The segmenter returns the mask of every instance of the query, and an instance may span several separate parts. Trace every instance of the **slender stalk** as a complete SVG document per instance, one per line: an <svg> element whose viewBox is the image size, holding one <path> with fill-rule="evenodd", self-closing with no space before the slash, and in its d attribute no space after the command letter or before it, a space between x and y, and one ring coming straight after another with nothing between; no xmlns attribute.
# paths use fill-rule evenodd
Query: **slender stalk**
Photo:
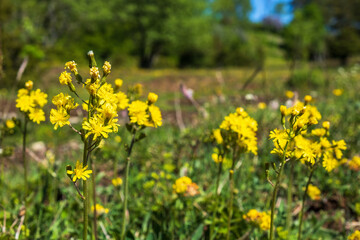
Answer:
<svg viewBox="0 0 360 240"><path fill-rule="evenodd" d="M84 197L83 204L83 215L84 219L83 226L83 240L87 240L87 236L88 230L87 232L88 226L88 213L89 205L87 181L83 181L83 193ZM86 139L84 139L84 143L83 162L83 166L86 166L87 162L88 150L88 140Z"/></svg>
<svg viewBox="0 0 360 240"><path fill-rule="evenodd" d="M93 175L92 180L92 184L93 196L92 194L93 200L94 211L93 224L93 232L95 240L99 239L98 238L97 229L97 217L96 200L96 192L95 175L95 164L93 160L91 160L92 164L91 163L92 167Z"/></svg>
<svg viewBox="0 0 360 240"><path fill-rule="evenodd" d="M23 136L22 155L24 171L24 191L25 195L24 200L25 207L24 222L25 227L27 228L27 219L28 203L27 199L28 195L28 169L26 155L26 145L27 127L28 119L25 113L24 118L24 123ZM26 234L25 235L25 239L27 239Z"/></svg>
<svg viewBox="0 0 360 240"><path fill-rule="evenodd" d="M228 215L227 232L227 240L231 239L230 238L230 236L231 220L233 213L233 199L234 183L233 174L233 170L230 170L229 174L230 190L230 194L229 207L228 205L229 211Z"/></svg>
<svg viewBox="0 0 360 240"><path fill-rule="evenodd" d="M308 187L311 181L311 179L313 175L313 173L315 169L315 167L313 167L310 172L310 173L306 186L304 193L303 192L302 202L300 216L299 215L300 221L298 231L298 240L302 239L301 238L301 231L302 227L303 219L304 206L308 189Z"/></svg>
<svg viewBox="0 0 360 240"><path fill-rule="evenodd" d="M220 179L221 174L222 170L222 162L220 162L219 165L217 176L215 192L215 199L216 197L215 204L215 210L213 211L212 222L211 226L210 227L210 239L213 239L213 234L215 222L216 215L218 204L219 198L218 191Z"/></svg>
<svg viewBox="0 0 360 240"><path fill-rule="evenodd" d="M286 226L286 230L289 231L291 227L292 223L292 192L293 182L294 166L294 162L291 162L290 169L289 180L287 192L287 215Z"/></svg>
<svg viewBox="0 0 360 240"><path fill-rule="evenodd" d="M130 157L134 143L135 143L135 136L136 132L134 132L132 138L130 146L128 150L128 155L126 159L126 165L124 189L124 199L123 218L121 235L121 240L123 240L125 239L126 227L126 216L127 208L128 190L128 183L130 164Z"/></svg>
<svg viewBox="0 0 360 240"><path fill-rule="evenodd" d="M231 169L229 172L230 193L230 197L228 209L229 209L227 227L227 240L231 239L230 238L230 235L231 221L233 213L233 207L234 189L234 180L233 176L234 172L235 163L237 159L237 147L234 147L232 165Z"/></svg>
<svg viewBox="0 0 360 240"><path fill-rule="evenodd" d="M276 182L274 187L272 195L271 209L271 213L270 230L270 235L269 239L272 240L273 240L274 234L274 216L275 206L278 189L279 187L282 174L286 161L286 152L289 142L288 140L283 151L283 154L282 161L280 166L280 170L277 176Z"/></svg>

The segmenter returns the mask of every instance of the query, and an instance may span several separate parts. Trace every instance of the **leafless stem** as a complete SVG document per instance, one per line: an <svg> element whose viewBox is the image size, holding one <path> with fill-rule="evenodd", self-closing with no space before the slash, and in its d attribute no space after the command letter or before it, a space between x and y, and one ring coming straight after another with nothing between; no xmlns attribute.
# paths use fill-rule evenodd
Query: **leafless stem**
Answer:
<svg viewBox="0 0 360 240"><path fill-rule="evenodd" d="M82 133L76 129L71 125L71 124L70 122L69 127L73 129L72 130L76 132L77 134L82 135Z"/></svg>
<svg viewBox="0 0 360 240"><path fill-rule="evenodd" d="M22 225L23 225L25 219L25 215L23 215L20 220L20 222L15 235L15 239L19 239L20 234Z"/></svg>

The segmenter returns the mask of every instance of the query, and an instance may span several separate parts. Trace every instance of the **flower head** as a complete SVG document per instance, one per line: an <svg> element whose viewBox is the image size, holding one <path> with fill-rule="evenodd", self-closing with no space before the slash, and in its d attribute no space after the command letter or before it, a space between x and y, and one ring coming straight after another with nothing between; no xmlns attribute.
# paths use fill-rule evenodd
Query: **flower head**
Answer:
<svg viewBox="0 0 360 240"><path fill-rule="evenodd" d="M149 116L147 112L148 108L148 105L144 102L137 100L135 101L134 101L130 104L128 109L129 113L130 121L132 123L136 123L139 125L145 125L145 124L148 120Z"/></svg>
<svg viewBox="0 0 360 240"><path fill-rule="evenodd" d="M319 188L311 184L309 184L307 192L308 196L313 200L320 200L320 198L321 192Z"/></svg>
<svg viewBox="0 0 360 240"><path fill-rule="evenodd" d="M92 173L92 170L87 170L88 168L88 166L83 167L83 164L78 161L76 162L76 166L74 170L67 170L67 174L71 174L70 175L74 174L73 178L73 182L76 182L77 179L83 179L85 181L88 179L86 178L90 178L90 174Z"/></svg>
<svg viewBox="0 0 360 240"><path fill-rule="evenodd" d="M60 84L64 85L68 85L68 84L72 83L72 79L71 74L65 71L63 72L62 72L59 78L59 80Z"/></svg>
<svg viewBox="0 0 360 240"><path fill-rule="evenodd" d="M151 91L148 95L148 100L149 104L154 104L158 99L158 95L152 92Z"/></svg>
<svg viewBox="0 0 360 240"><path fill-rule="evenodd" d="M33 86L33 82L30 80L25 83L25 88L30 91L32 90Z"/></svg>
<svg viewBox="0 0 360 240"><path fill-rule="evenodd" d="M110 74L111 70L111 64L107 61L105 61L105 62L102 68L103 68L104 75L106 75Z"/></svg>
<svg viewBox="0 0 360 240"><path fill-rule="evenodd" d="M51 109L50 114L50 122L53 124L55 124L54 129L56 130L59 126L62 127L65 125L69 125L70 124L69 120L70 116L65 109L66 108L60 108L58 109Z"/></svg>
<svg viewBox="0 0 360 240"><path fill-rule="evenodd" d="M77 65L75 62L76 61L69 61L65 63L65 70L66 68L68 69L75 74L78 74Z"/></svg>
<svg viewBox="0 0 360 240"><path fill-rule="evenodd" d="M120 186L122 185L123 181L120 177L119 177L112 179L112 183L115 187Z"/></svg>

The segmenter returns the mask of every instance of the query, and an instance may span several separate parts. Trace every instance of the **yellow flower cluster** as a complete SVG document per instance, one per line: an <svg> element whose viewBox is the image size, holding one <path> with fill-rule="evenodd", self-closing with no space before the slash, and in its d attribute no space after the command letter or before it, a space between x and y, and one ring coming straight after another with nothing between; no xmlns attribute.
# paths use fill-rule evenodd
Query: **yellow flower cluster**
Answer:
<svg viewBox="0 0 360 240"><path fill-rule="evenodd" d="M320 200L320 198L321 192L319 188L311 184L309 184L307 192L308 196L313 200Z"/></svg>
<svg viewBox="0 0 360 240"><path fill-rule="evenodd" d="M199 188L197 184L192 182L192 181L189 177L185 176L178 178L173 185L173 191L178 194L182 194L185 196L194 196L198 194L199 194Z"/></svg>
<svg viewBox="0 0 360 240"><path fill-rule="evenodd" d="M91 210L94 214L96 208L96 214L98 215L107 214L109 213L109 209L107 208L105 208L101 205L97 203L94 207L94 204L91 208Z"/></svg>
<svg viewBox="0 0 360 240"><path fill-rule="evenodd" d="M265 231L269 230L270 228L270 219L271 221L270 215L265 212L260 212L255 209L252 209L248 211L248 213L243 215L243 219L246 220L246 221L256 225L261 229Z"/></svg>
<svg viewBox="0 0 360 240"><path fill-rule="evenodd" d="M77 108L78 104L74 102L74 98L67 94L65 94L61 93L53 97L52 102L57 108L58 109L51 109L50 114L50 119L51 123L55 125L54 127L55 131L58 127L63 127L64 125L68 125L70 124L69 120L70 116L70 111Z"/></svg>
<svg viewBox="0 0 360 240"><path fill-rule="evenodd" d="M162 125L162 117L160 109L156 106L153 104L157 101L158 97L155 93L149 93L147 103L139 100L132 101L128 108L130 123L134 123L140 126L155 127L155 128Z"/></svg>
<svg viewBox="0 0 360 240"><path fill-rule="evenodd" d="M358 230L355 231L355 232L351 234L348 238L348 240L360 240L360 231Z"/></svg>
<svg viewBox="0 0 360 240"><path fill-rule="evenodd" d="M34 90L32 90L33 85L33 81L29 81L25 83L25 88L22 88L18 90L18 92L16 102L16 107L20 109L20 111L25 113L29 118L32 121L38 124L42 121L45 121L45 114L42 108L47 102L47 94L42 92L40 89Z"/></svg>
<svg viewBox="0 0 360 240"><path fill-rule="evenodd" d="M335 168L340 165L343 154L342 151L346 149L346 144L344 140L336 141L332 140L331 142L326 138L329 134L330 123L326 121L323 123L322 128L314 129L308 134L308 127L319 123L317 121L321 119L321 115L315 106L306 105L312 98L308 95L305 103L299 102L292 107L287 109L285 106L281 106L280 109L282 116L282 122L284 129L282 130L275 129L271 131L269 136L273 141L275 148L270 152L273 154L283 155L286 146L286 158L295 158L313 165L320 159L322 159L322 164L325 169L330 172Z"/></svg>
<svg viewBox="0 0 360 240"><path fill-rule="evenodd" d="M233 145L235 144L241 148L241 152L251 152L257 156L257 139L256 134L258 125L256 121L248 115L248 113L242 108L237 108L235 113L230 113L223 121L220 126L220 133L223 140L226 145ZM216 136L217 142L221 141L219 136ZM216 134L218 135L218 131Z"/></svg>

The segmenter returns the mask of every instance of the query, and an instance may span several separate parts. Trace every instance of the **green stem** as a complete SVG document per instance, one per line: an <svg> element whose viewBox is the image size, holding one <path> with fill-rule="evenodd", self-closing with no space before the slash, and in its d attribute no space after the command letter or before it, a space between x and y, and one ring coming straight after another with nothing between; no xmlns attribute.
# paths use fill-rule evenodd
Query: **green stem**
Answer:
<svg viewBox="0 0 360 240"><path fill-rule="evenodd" d="M84 197L83 202L83 216L84 220L83 225L83 240L87 240L88 226L88 217L89 201L87 181L83 181L83 193ZM84 139L84 143L83 162L83 166L86 166L87 162L88 150L88 140L86 139Z"/></svg>
<svg viewBox="0 0 360 240"><path fill-rule="evenodd" d="M126 159L126 165L124 189L124 197L123 214L123 218L121 236L121 240L123 240L125 239L126 227L126 216L127 208L128 190L128 183L130 164L130 157L134 143L135 143L135 136L136 132L134 132L132 138L130 146L128 151L128 155Z"/></svg>
<svg viewBox="0 0 360 240"><path fill-rule="evenodd" d="M93 200L94 212L93 225L93 229L94 239L96 240L98 239L97 228L97 219L96 202L96 192L95 175L95 164L93 160L91 158L92 165L91 163L92 167L93 175L92 180L92 184L93 196L92 194Z"/></svg>
<svg viewBox="0 0 360 240"><path fill-rule="evenodd" d="M233 199L234 185L233 174L233 170L234 169L230 170L229 175L230 189L230 193L229 208L228 220L227 227L227 240L231 239L230 238L230 236L231 220L233 213Z"/></svg>
<svg viewBox="0 0 360 240"><path fill-rule="evenodd" d="M276 182L274 187L272 195L271 209L271 213L270 230L270 240L273 240L274 234L274 216L275 206L278 189L279 187L282 174L286 161L286 152L289 142L288 140L283 151L283 154L282 161L280 166L280 170L277 176Z"/></svg>
<svg viewBox="0 0 360 240"><path fill-rule="evenodd" d="M216 197L215 204L215 208L213 212L212 221L212 223L210 227L210 239L213 239L213 234L215 223L216 214L218 205L219 197L218 191L220 179L221 174L222 170L222 162L220 162L219 165L217 176L216 186L215 191L215 199Z"/></svg>
<svg viewBox="0 0 360 240"><path fill-rule="evenodd" d="M286 230L289 231L291 227L292 223L292 192L293 182L294 166L294 162L291 162L290 169L289 180L287 192L287 215L286 226Z"/></svg>
<svg viewBox="0 0 360 240"><path fill-rule="evenodd" d="M235 163L237 159L237 147L234 147L233 157L231 170L229 172L230 193L230 197L228 209L229 209L227 227L227 240L231 239L230 238L230 235L231 221L233 213L233 207L234 189L234 180L233 176L234 172Z"/></svg>
<svg viewBox="0 0 360 240"><path fill-rule="evenodd" d="M314 166L311 170L306 186L304 193L303 192L302 202L300 216L299 215L300 221L298 231L298 240L302 239L301 238L301 234L303 219L304 206L308 189L309 185L311 181L311 177L312 178L315 167Z"/></svg>
<svg viewBox="0 0 360 240"><path fill-rule="evenodd" d="M24 191L25 195L24 200L25 207L24 224L26 228L28 227L27 224L27 219L28 203L27 199L28 195L28 169L26 155L26 143L27 127L28 119L25 113L24 121L23 138L22 153L24 172ZM25 239L27 239L26 235L25 234Z"/></svg>

